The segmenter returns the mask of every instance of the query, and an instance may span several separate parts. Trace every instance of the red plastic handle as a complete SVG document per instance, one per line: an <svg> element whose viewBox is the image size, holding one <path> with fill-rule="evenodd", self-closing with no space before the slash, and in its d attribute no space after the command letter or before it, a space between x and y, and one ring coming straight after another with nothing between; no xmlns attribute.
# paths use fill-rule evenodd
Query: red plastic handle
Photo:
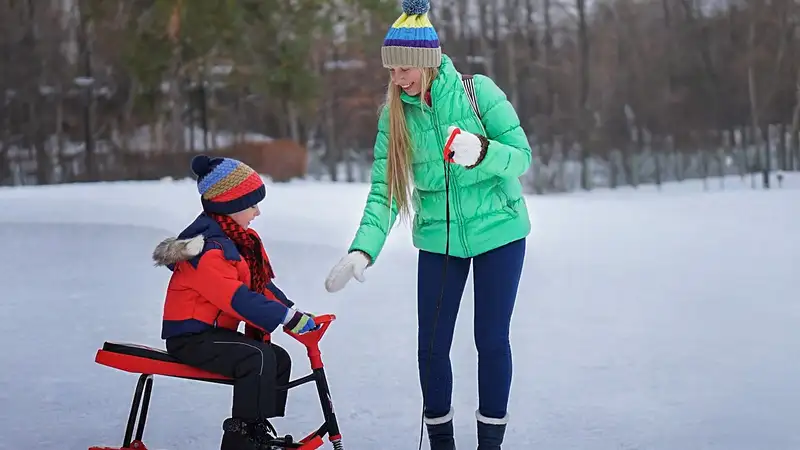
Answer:
<svg viewBox="0 0 800 450"><path fill-rule="evenodd" d="M460 128L455 128L451 133L449 137L443 150L444 156L445 161L452 163L453 161L452 157L453 153L450 149L452 143L457 135L461 132Z"/></svg>
<svg viewBox="0 0 800 450"><path fill-rule="evenodd" d="M312 348L316 346L322 338L330 324L336 319L336 315L331 314L315 316L313 319L317 327L311 331L301 334L293 333L288 327L284 327L284 331L298 341L308 348Z"/></svg>

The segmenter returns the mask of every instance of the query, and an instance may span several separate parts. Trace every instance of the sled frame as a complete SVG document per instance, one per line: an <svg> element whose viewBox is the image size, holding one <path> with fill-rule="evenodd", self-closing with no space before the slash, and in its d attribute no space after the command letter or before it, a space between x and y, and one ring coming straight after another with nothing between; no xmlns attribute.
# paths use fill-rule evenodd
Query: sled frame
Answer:
<svg viewBox="0 0 800 450"><path fill-rule="evenodd" d="M275 388L281 392L313 382L316 386L324 421L321 426L298 442L287 442L278 444L279 438L274 445L280 445L285 449L314 450L324 445L323 437L327 435L330 442L335 450L344 450L337 418L334 409L330 389L319 349L318 343L331 321L335 319L334 314L314 317L319 327L313 331L300 335L284 330L306 346L311 365L311 373L291 381L287 384ZM149 409L155 375L172 376L155 373L140 373L136 385L121 447L89 447L89 450L148 450L143 441L147 417ZM115 367L114 358L131 359L136 360L138 356L120 355L108 350L100 349L97 353L96 362L130 372L134 371L124 365ZM178 375L174 377L222 384L233 385L233 380L223 377L199 378Z"/></svg>

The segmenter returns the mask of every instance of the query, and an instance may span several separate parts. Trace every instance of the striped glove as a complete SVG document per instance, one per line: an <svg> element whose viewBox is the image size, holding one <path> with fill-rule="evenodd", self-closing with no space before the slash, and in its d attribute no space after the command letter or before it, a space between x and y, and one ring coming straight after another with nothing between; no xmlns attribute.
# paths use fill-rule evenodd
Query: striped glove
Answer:
<svg viewBox="0 0 800 450"><path fill-rule="evenodd" d="M317 327L311 315L289 308L285 319L284 324L292 333L301 334L311 331Z"/></svg>

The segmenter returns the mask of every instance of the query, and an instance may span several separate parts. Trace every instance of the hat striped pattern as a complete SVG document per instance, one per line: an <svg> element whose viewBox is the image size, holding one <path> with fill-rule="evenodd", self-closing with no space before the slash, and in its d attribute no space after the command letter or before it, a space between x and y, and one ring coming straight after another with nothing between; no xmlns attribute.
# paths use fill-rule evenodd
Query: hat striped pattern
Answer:
<svg viewBox="0 0 800 450"><path fill-rule="evenodd" d="M263 184L259 175L248 166L238 161L226 158L218 165L204 178L198 184L198 189L203 198L216 201L229 201L249 193L255 190Z"/></svg>
<svg viewBox="0 0 800 450"><path fill-rule="evenodd" d="M398 66L421 67L438 67L441 63L441 51L439 37L428 17L430 5L428 0L403 0L403 14L392 24L385 37L381 51L383 64L386 67Z"/></svg>
<svg viewBox="0 0 800 450"><path fill-rule="evenodd" d="M244 210L253 206L265 198L266 189L260 175L247 165L240 161L230 158L211 158L201 155L193 163L193 168L198 175L197 188L201 196L201 200L206 211L228 214Z"/></svg>
<svg viewBox="0 0 800 450"><path fill-rule="evenodd" d="M388 32L384 40L384 46L392 46L422 48L438 48L440 44L438 36L426 14L424 15L410 15L403 13L394 23Z"/></svg>

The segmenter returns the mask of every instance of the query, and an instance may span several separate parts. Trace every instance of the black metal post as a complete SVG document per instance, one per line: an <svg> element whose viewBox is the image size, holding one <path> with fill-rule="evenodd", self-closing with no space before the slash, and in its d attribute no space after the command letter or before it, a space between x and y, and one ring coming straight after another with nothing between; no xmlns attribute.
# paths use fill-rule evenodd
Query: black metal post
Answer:
<svg viewBox="0 0 800 450"><path fill-rule="evenodd" d="M340 432L339 427L334 409L329 387L325 373L324 368L314 369L316 377L316 383L319 397L326 423L326 425L329 436L338 436Z"/></svg>

